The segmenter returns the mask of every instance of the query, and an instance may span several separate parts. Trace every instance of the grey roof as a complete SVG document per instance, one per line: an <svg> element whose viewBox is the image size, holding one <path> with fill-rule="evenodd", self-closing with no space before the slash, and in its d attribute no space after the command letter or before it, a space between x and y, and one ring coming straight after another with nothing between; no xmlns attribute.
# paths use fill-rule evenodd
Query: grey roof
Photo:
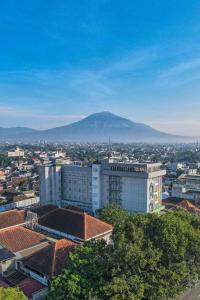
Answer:
<svg viewBox="0 0 200 300"><path fill-rule="evenodd" d="M8 248L0 248L0 261L8 260L9 259L15 257L15 254L7 249Z"/></svg>

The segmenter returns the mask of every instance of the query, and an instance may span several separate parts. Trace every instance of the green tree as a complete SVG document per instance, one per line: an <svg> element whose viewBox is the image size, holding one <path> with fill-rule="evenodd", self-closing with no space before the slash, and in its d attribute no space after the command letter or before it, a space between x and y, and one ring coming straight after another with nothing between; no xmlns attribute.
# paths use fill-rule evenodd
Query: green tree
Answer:
<svg viewBox="0 0 200 300"><path fill-rule="evenodd" d="M125 222L128 217L128 213L122 210L120 206L115 203L112 203L107 206L103 208L98 210L97 213L98 217L106 222L107 222L115 226L119 226L121 223Z"/></svg>
<svg viewBox="0 0 200 300"><path fill-rule="evenodd" d="M14 288L0 288L0 300L28 300L28 299L24 294L24 293Z"/></svg>
<svg viewBox="0 0 200 300"><path fill-rule="evenodd" d="M99 215L103 220L111 222L115 227L112 238L112 243L108 245L103 241L91 241L77 247L73 253L71 253L68 266L61 275L54 279L50 287L49 299L67 299L114 300L168 300L173 298L189 287L190 287L200 279L200 218L192 215L182 210L162 215L152 214L128 214L112 204L112 205L100 211Z"/></svg>

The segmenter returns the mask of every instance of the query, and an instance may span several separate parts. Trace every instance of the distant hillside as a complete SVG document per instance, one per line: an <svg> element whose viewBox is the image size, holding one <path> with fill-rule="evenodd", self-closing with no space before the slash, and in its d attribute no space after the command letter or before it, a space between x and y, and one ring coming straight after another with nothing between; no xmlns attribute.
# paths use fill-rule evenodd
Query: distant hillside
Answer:
<svg viewBox="0 0 200 300"><path fill-rule="evenodd" d="M21 140L25 139L29 136L31 136L37 132L39 131L29 128L22 127L8 128L4 128L0 127L0 140Z"/></svg>
<svg viewBox="0 0 200 300"><path fill-rule="evenodd" d="M191 138L173 135L161 132L147 125L141 123L137 123L113 114L109 112L102 112L93 114L77 122L68 125L47 130L35 130L28 128L23 128L19 127L15 128L0 128L0 139L3 140L35 140L41 139L49 141L90 142L108 142L109 138L110 138L112 142L167 142L188 141L193 139Z"/></svg>

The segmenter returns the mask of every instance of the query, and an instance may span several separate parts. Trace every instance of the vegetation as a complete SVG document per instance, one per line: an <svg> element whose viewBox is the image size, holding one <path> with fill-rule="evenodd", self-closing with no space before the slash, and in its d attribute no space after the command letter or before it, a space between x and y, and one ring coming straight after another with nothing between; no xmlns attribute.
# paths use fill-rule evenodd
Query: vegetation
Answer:
<svg viewBox="0 0 200 300"><path fill-rule="evenodd" d="M28 300L28 299L24 294L24 293L14 288L0 288L0 300Z"/></svg>
<svg viewBox="0 0 200 300"><path fill-rule="evenodd" d="M99 212L100 217L109 222L115 225L113 236L113 243L108 245L103 241L91 241L77 247L74 252L70 254L70 259L68 267L62 273L62 274L54 279L51 284L48 299L67 299L71 300L80 299L100 300L104 299L121 300L163 300L172 299L187 288L192 286L199 280L200 272L200 218L191 215L184 211L178 211L160 216L156 214L150 214L146 215L138 214L133 215L125 213L118 207L112 205Z"/></svg>
<svg viewBox="0 0 200 300"><path fill-rule="evenodd" d="M11 158L10 158L3 154L0 154L0 167L6 167L11 166L12 162Z"/></svg>

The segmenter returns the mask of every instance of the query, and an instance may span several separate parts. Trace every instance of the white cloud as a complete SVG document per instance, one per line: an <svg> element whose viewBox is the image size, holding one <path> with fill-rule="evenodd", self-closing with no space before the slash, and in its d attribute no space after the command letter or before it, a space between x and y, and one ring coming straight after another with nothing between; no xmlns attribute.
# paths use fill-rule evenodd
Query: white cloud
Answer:
<svg viewBox="0 0 200 300"><path fill-rule="evenodd" d="M200 75L200 58L196 58L196 59L191 60L180 63L166 69L160 73L157 79L157 82L162 85L166 85L173 86L184 84L184 83L193 81L194 80L199 79Z"/></svg>

